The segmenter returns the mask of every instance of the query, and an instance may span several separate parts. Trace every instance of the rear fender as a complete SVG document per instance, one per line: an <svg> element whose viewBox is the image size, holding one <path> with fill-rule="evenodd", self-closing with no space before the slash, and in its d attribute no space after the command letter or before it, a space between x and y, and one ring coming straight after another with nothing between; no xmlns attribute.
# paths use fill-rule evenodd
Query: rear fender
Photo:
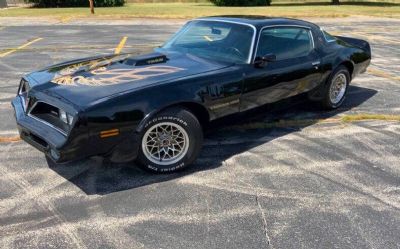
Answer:
<svg viewBox="0 0 400 249"><path fill-rule="evenodd" d="M308 98L314 101L318 101L322 99L323 98L323 94L329 82L329 80L332 76L332 73L340 66L346 66L349 70L350 76L352 79L352 75L354 67L354 65L352 61L346 58L340 58L334 62L332 69L328 72L330 73L326 75L324 80L323 81L319 86L312 90L308 93Z"/></svg>

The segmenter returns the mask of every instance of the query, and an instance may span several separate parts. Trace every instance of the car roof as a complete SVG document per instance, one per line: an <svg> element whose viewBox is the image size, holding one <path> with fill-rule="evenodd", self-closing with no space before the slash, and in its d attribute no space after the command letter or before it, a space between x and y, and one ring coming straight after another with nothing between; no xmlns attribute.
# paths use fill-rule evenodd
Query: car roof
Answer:
<svg viewBox="0 0 400 249"><path fill-rule="evenodd" d="M224 15L220 16L215 16L201 17L194 20L203 19L222 21L226 21L239 23L248 24L254 26L258 29L265 26L282 25L291 25L304 26L312 28L317 28L318 26L312 23L306 21L295 19L279 17L272 17L253 15Z"/></svg>

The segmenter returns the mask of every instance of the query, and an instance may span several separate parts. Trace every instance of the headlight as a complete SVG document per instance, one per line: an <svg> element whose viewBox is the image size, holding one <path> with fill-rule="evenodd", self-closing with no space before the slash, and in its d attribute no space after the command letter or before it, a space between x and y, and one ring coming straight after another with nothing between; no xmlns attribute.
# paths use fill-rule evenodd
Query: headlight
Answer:
<svg viewBox="0 0 400 249"><path fill-rule="evenodd" d="M69 114L67 114L68 124L71 125L72 125L73 121L73 116Z"/></svg>
<svg viewBox="0 0 400 249"><path fill-rule="evenodd" d="M59 116L60 120L67 124L72 125L73 121L73 116L67 113L63 110L59 109Z"/></svg>
<svg viewBox="0 0 400 249"><path fill-rule="evenodd" d="M64 123L68 123L67 113L64 111L60 109L59 112L59 117Z"/></svg>

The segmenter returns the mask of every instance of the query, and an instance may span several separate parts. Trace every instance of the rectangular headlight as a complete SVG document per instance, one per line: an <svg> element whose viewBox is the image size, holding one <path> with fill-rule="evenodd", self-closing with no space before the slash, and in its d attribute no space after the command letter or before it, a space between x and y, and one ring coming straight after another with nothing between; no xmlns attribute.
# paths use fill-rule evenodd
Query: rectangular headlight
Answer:
<svg viewBox="0 0 400 249"><path fill-rule="evenodd" d="M73 116L67 113L68 124L71 126L73 122L73 118L74 120Z"/></svg>
<svg viewBox="0 0 400 249"><path fill-rule="evenodd" d="M58 110L60 120L66 124L70 125L71 126L73 122L74 118L71 114L68 113L63 110L59 109L59 112Z"/></svg>
<svg viewBox="0 0 400 249"><path fill-rule="evenodd" d="M59 110L59 116L60 120L67 124L68 124L68 120L67 113L64 111L60 109Z"/></svg>

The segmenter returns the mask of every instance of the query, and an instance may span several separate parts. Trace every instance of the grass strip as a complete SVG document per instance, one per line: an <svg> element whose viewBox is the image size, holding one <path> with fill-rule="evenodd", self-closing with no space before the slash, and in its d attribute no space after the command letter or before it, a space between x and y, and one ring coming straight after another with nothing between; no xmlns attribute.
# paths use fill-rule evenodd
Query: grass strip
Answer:
<svg viewBox="0 0 400 249"><path fill-rule="evenodd" d="M131 3L127 4L123 7L105 8L96 8L96 14L91 16L89 8L11 8L0 11L0 17L50 17L55 18L62 22L68 22L74 19L87 18L125 19L134 18L169 18L188 19L202 16L225 15L254 15L281 16L298 18L305 17L342 17L358 15L400 18L400 4L386 5L385 4L379 5L348 3L339 6L327 5L322 3L315 5L306 4L302 5L278 5L254 7L218 7L207 2L202 3Z"/></svg>

